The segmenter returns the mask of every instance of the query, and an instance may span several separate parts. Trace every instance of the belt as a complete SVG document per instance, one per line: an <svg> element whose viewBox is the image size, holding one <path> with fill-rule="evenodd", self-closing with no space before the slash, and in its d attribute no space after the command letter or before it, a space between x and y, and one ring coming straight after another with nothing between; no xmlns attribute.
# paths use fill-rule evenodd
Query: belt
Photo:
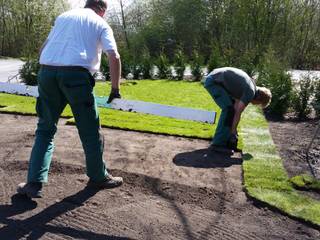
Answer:
<svg viewBox="0 0 320 240"><path fill-rule="evenodd" d="M95 80L93 76L92 75L89 70L84 67L78 66L58 66L46 65L42 64L41 67L42 69L55 70L61 70L74 71L78 71L85 72L89 74L90 78L89 78L91 86L94 87L95 85Z"/></svg>
<svg viewBox="0 0 320 240"><path fill-rule="evenodd" d="M60 66L44 65L42 63L41 67L45 69L56 70L63 70L78 71L82 71L89 72L89 70L83 67L79 66Z"/></svg>

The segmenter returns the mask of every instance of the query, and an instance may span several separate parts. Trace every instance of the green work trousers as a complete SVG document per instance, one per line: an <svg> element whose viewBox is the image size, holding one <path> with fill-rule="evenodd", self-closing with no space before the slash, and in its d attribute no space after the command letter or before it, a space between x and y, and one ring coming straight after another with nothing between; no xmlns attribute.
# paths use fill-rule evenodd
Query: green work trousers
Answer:
<svg viewBox="0 0 320 240"><path fill-rule="evenodd" d="M204 86L214 100L217 105L221 108L221 111L218 124L214 135L212 141L213 146L214 145L226 147L231 134L232 125L234 114L234 110L233 106L234 102L233 98L231 97L222 85L215 82L214 80L215 76L210 74L206 79Z"/></svg>
<svg viewBox="0 0 320 240"><path fill-rule="evenodd" d="M39 96L36 103L36 110L39 118L35 135L35 140L31 154L29 163L28 176L28 182L48 182L48 174L52 158L54 147L54 136L57 130L57 125L60 115L68 103L71 107L85 154L86 164L86 172L88 177L94 181L100 181L104 179L108 173L103 158L104 141L100 131L99 116L93 92L93 88L90 83L90 73L85 71L65 69L41 67L38 76L38 86ZM69 144L67 138L65 144Z"/></svg>

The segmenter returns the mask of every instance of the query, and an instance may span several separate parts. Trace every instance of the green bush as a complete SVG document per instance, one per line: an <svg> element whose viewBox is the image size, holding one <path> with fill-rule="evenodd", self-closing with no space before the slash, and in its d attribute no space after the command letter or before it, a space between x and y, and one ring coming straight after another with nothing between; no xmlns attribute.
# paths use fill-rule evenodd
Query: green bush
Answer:
<svg viewBox="0 0 320 240"><path fill-rule="evenodd" d="M141 66L141 70L142 78L145 79L151 79L152 77L152 69L153 65L152 64L151 59L144 59L142 62Z"/></svg>
<svg viewBox="0 0 320 240"><path fill-rule="evenodd" d="M320 78L315 78L314 81L314 97L312 103L312 105L315 111L317 117L320 117Z"/></svg>
<svg viewBox="0 0 320 240"><path fill-rule="evenodd" d="M193 55L193 60L191 64L191 72L193 76L195 81L199 81L201 80L203 75L201 67L203 63L203 58L196 52L194 52Z"/></svg>
<svg viewBox="0 0 320 240"><path fill-rule="evenodd" d="M158 77L161 79L165 79L171 76L171 71L168 59L167 58L162 52L156 62L156 65L158 69Z"/></svg>
<svg viewBox="0 0 320 240"><path fill-rule="evenodd" d="M176 73L176 78L179 80L183 80L184 78L184 74L186 67L186 60L184 56L182 51L180 50L176 53L175 58L174 68Z"/></svg>
<svg viewBox="0 0 320 240"><path fill-rule="evenodd" d="M281 117L286 113L291 105L293 87L291 78L284 67L285 65L277 59L273 51L274 50L269 50L264 56L261 63L259 67L259 75L257 81L257 86L263 86L269 88L272 93L272 100L267 110L271 113L275 114Z"/></svg>
<svg viewBox="0 0 320 240"><path fill-rule="evenodd" d="M299 82L298 87L294 90L293 95L293 97L292 106L294 110L296 115L300 120L303 119L307 118L307 117L311 112L312 108L311 107L310 101L313 94L313 90L314 88L312 80L312 78L308 75L302 78Z"/></svg>
<svg viewBox="0 0 320 240"><path fill-rule="evenodd" d="M23 82L27 85L29 85L34 86L38 84L37 79L37 75L40 68L40 63L39 65L38 59L30 59L26 61L26 62L19 71L20 76Z"/></svg>
<svg viewBox="0 0 320 240"><path fill-rule="evenodd" d="M255 72L256 67L255 64L255 53L252 51L247 51L243 53L237 58L237 62L236 67L237 67L245 71L249 76L253 76Z"/></svg>
<svg viewBox="0 0 320 240"><path fill-rule="evenodd" d="M131 71L133 75L133 79L138 80L139 80L142 73L141 68L142 67L138 64L136 63L131 66L132 70Z"/></svg>
<svg viewBox="0 0 320 240"><path fill-rule="evenodd" d="M140 56L139 54L140 62L140 76L144 79L152 79L152 76L153 62L150 55L149 49L145 46L142 49Z"/></svg>
<svg viewBox="0 0 320 240"><path fill-rule="evenodd" d="M121 74L123 78L127 78L128 74L131 73L132 67L132 58L130 54L127 50L123 49L120 51L121 61Z"/></svg>
<svg viewBox="0 0 320 240"><path fill-rule="evenodd" d="M219 53L219 48L217 47L213 47L207 65L208 63L208 74L216 68L224 67L225 65L225 61L221 55Z"/></svg>

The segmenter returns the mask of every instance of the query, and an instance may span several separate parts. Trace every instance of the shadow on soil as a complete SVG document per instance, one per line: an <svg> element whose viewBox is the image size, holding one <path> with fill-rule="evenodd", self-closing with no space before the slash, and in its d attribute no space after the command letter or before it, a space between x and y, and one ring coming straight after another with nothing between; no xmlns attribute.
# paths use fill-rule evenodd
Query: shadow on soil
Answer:
<svg viewBox="0 0 320 240"><path fill-rule="evenodd" d="M86 188L73 195L65 198L61 201L50 206L39 213L33 216L23 220L14 220L9 218L31 210L37 207L37 203L27 198L16 195L12 196L12 205L0 205L0 224L6 225L0 229L0 233L1 239L6 239L15 240L24 238L28 235L27 239L39 239L47 232L58 234L62 234L74 238L104 240L128 240L129 238L106 235L78 229L76 229L66 226L54 226L47 224L52 220L67 212L77 208L82 205L88 200L96 194L99 191Z"/></svg>
<svg viewBox="0 0 320 240"><path fill-rule="evenodd" d="M220 180L219 182L223 188L221 192L211 188L186 185L168 181L140 174L127 172L120 170L110 170L111 174L124 177L125 184L122 188L126 188L132 192L142 192L148 195L156 196L170 204L170 208L176 213L181 224L186 239L211 239L211 228L219 223L224 212L227 197L226 194L227 191L225 169L221 168L218 172ZM78 229L68 226L57 226L49 223L68 212L83 206L88 201L95 196L98 190L85 188L73 195L69 196L34 215L25 219L18 219L19 215L38 208L37 202L31 200L27 198L16 195L11 196L11 205L0 205L0 233L1 239L5 239L16 240L25 238L30 239L41 239L45 234L50 233L77 239L116 240L128 240L131 238L101 234L86 230ZM202 232L195 232L192 228L189 215L185 213L184 205L196 205L201 208L210 210L216 213L206 222L207 226ZM54 162L51 167L51 173L52 177L57 173L63 173L67 175L80 174L84 174L84 167ZM20 168L27 170L27 162L21 162L17 161L4 164L0 166L7 170L14 171L18 169L17 165L19 164ZM215 167L235 164L236 160L224 155L219 157L220 164L215 163ZM198 150L186 155L192 154L194 161L206 151ZM237 158L237 165L242 163ZM205 167L214 167L211 165L205 165ZM152 239L152 235L151 237L146 239Z"/></svg>
<svg viewBox="0 0 320 240"><path fill-rule="evenodd" d="M225 168L229 167L233 165L241 165L242 163L242 158L237 156L236 157L221 153L217 153L210 151L207 149L201 149L190 152L180 153L175 156L173 160L173 163L178 166L192 167L197 168Z"/></svg>

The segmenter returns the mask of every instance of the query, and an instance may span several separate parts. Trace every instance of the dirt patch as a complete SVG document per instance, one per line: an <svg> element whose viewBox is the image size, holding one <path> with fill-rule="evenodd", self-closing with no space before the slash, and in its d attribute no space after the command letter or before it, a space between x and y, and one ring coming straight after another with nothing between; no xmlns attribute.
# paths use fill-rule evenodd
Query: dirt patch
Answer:
<svg viewBox="0 0 320 240"><path fill-rule="evenodd" d="M285 169L286 169L289 177L292 177L303 174L315 175L320 180L320 131L317 132L319 125L319 119L312 119L305 121L296 121L290 116L281 121L270 120L269 123L270 131L275 144L283 161ZM306 195L320 201L320 193L316 191L304 191L301 189L300 193ZM308 153L308 159L306 158Z"/></svg>
<svg viewBox="0 0 320 240"><path fill-rule="evenodd" d="M310 169L307 160L307 150L310 143L315 135L317 129L319 125L319 120L314 119L302 122L295 121L288 119L289 120L277 121L269 121L270 131L273 139L278 148L281 157L284 161L284 165L290 177L306 173L310 174ZM308 152L310 162L313 163L313 168L320 179L320 161L319 163L320 155L320 132L318 132L310 149Z"/></svg>
<svg viewBox="0 0 320 240"><path fill-rule="evenodd" d="M206 141L107 129L102 129L106 139L105 158L112 174L124 177L125 183L122 187L110 190L96 191L86 188L87 179L85 172L83 152L75 126L65 126L65 119L60 121L55 141L56 148L49 177L49 183L44 189L44 198L32 202L15 195L16 185L26 178L29 157L34 138L34 131L37 119L35 117L0 114L0 150L0 233L1 239L202 239L320 239L319 231L267 209L255 207L247 198L242 189L241 156L236 155L229 157L208 152Z"/></svg>

